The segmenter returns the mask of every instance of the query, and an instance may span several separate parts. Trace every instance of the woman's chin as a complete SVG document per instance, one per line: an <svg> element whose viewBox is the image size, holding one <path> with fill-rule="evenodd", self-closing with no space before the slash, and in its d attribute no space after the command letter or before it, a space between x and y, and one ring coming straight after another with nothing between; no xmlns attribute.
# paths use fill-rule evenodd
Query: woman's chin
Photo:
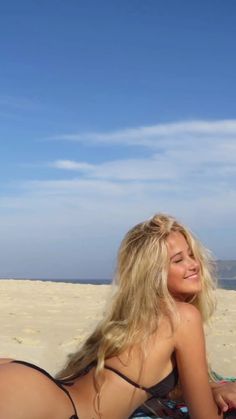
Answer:
<svg viewBox="0 0 236 419"><path fill-rule="evenodd" d="M201 289L200 289L185 293L180 293L172 294L172 296L176 301L180 302L185 302L192 303L196 298L201 291Z"/></svg>

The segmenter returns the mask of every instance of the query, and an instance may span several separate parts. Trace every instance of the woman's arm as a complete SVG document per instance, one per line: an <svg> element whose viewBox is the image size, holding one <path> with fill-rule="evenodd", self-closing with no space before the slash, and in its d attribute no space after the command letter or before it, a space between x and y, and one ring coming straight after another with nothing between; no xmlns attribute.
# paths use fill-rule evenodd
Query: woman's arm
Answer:
<svg viewBox="0 0 236 419"><path fill-rule="evenodd" d="M183 390L184 398L188 406L190 413L191 419L219 419L223 417L221 413L218 412L218 408L214 400L208 378L208 373L205 348L205 341L201 316L198 310L192 305L185 303L178 303L178 307L180 316L180 323L177 328L175 334L175 348L177 364L179 373L181 386Z"/></svg>

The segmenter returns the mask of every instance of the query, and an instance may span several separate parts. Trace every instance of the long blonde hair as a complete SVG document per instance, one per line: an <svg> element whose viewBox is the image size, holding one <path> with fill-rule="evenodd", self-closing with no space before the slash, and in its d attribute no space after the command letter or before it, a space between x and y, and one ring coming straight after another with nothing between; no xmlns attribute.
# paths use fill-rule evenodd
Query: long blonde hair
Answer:
<svg viewBox="0 0 236 419"><path fill-rule="evenodd" d="M145 341L158 327L158 322L163 314L167 315L173 325L176 312L174 299L168 290L167 282L169 262L166 240L169 234L174 231L180 232L185 238L194 256L199 262L202 286L202 290L191 303L198 307L202 315L203 321L207 321L213 312L215 304L214 293L215 283L212 260L210 254L199 242L190 231L170 216L163 214L156 214L152 218L133 227L125 236L121 244L118 254L116 274L114 280L117 288L110 307L103 319L78 351L72 355L66 367L58 374L58 378L68 380L80 375L90 365L96 365L95 378L103 370L105 359L116 356L136 344L142 345Z"/></svg>

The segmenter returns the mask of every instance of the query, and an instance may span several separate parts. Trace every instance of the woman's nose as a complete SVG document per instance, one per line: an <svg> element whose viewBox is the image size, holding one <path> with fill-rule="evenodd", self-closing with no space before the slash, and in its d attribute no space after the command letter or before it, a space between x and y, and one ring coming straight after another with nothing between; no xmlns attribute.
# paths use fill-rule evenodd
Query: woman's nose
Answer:
<svg viewBox="0 0 236 419"><path fill-rule="evenodd" d="M189 269L193 270L197 270L199 266L199 264L193 257L189 256Z"/></svg>

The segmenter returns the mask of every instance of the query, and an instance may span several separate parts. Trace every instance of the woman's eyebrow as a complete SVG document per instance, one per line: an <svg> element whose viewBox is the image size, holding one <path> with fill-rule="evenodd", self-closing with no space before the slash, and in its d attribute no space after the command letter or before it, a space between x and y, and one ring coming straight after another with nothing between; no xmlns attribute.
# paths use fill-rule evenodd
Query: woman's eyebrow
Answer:
<svg viewBox="0 0 236 419"><path fill-rule="evenodd" d="M180 251L169 258L171 259L171 260L177 256L181 256L180 255L182 256L182 251Z"/></svg>

